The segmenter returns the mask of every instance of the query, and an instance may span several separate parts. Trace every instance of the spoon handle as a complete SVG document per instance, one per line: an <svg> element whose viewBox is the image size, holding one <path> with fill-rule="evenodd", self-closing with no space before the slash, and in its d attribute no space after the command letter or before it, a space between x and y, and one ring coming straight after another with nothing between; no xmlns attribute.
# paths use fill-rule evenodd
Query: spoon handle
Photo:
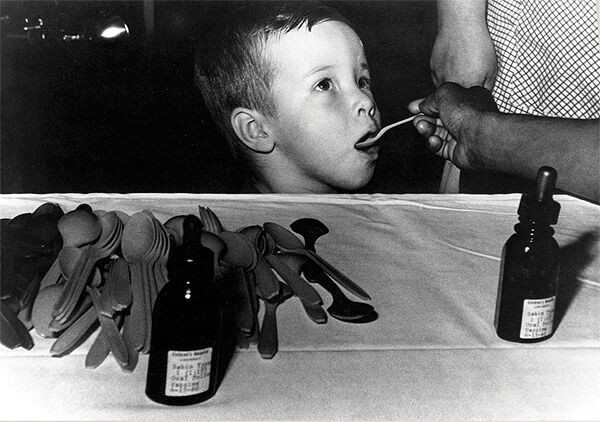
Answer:
<svg viewBox="0 0 600 422"><path fill-rule="evenodd" d="M279 292L279 282L278 280L269 267L268 264L262 254L258 253L256 266L253 270L258 288L262 296L266 299L273 299Z"/></svg>
<svg viewBox="0 0 600 422"><path fill-rule="evenodd" d="M92 306L91 298L86 294L83 299L76 309L72 313L67 319L67 320L63 322L53 319L50 324L50 330L54 332L60 332L64 330L74 323L82 315Z"/></svg>
<svg viewBox="0 0 600 422"><path fill-rule="evenodd" d="M130 272L129 266L125 260L120 257L114 265L113 264L114 271L113 296L113 301L112 306L114 311L119 311L125 309L131 304L132 298L132 292Z"/></svg>
<svg viewBox="0 0 600 422"><path fill-rule="evenodd" d="M96 312L94 308L91 307L83 314L70 326L64 331L61 334L53 344L50 349L50 354L53 356L58 356L69 353L74 348L95 329L98 321Z"/></svg>
<svg viewBox="0 0 600 422"><path fill-rule="evenodd" d="M385 133L389 130L395 127L409 122L419 115L420 114L418 114L402 120L391 124L381 129L373 139L373 140L377 140Z"/></svg>
<svg viewBox="0 0 600 422"><path fill-rule="evenodd" d="M319 305L323 303L322 299L318 292L307 282L296 274L276 256L272 254L269 254L264 257L275 270L289 285L293 289L297 296L301 298L305 301L313 305Z"/></svg>
<svg viewBox="0 0 600 422"><path fill-rule="evenodd" d="M40 285L38 291L40 291L44 288L48 286L56 284L59 280L61 276L59 261L57 257L50 268L46 273L40 282Z"/></svg>
<svg viewBox="0 0 600 422"><path fill-rule="evenodd" d="M99 334L96 338L92 344L86 356L85 363L85 368L94 369L96 368L106 359L110 352L110 348L107 341L106 336Z"/></svg>
<svg viewBox="0 0 600 422"><path fill-rule="evenodd" d="M304 270L304 275L309 282L316 283L318 284L330 293L334 302L337 300L342 300L347 299L344 294L335 282L318 266L312 262L307 262L303 268Z"/></svg>
<svg viewBox="0 0 600 422"><path fill-rule="evenodd" d="M241 331L248 336L253 334L254 328L254 313L251 295L248 288L248 282L242 268L238 267L235 267L228 271L227 271L225 276L228 278L228 284L232 285L232 290L234 291L238 302L237 317L237 324Z"/></svg>
<svg viewBox="0 0 600 422"><path fill-rule="evenodd" d="M132 330L130 334L132 341L132 348L139 351L145 345L147 326L146 313L146 303L143 284L144 280L142 279L143 275L139 263L134 261L129 264L131 276L132 294L132 299L129 317L129 328Z"/></svg>
<svg viewBox="0 0 600 422"><path fill-rule="evenodd" d="M104 335L106 338L110 349L118 363L122 365L126 364L128 360L128 354L127 350L115 321L112 317L108 317L100 312L100 293L97 288L88 286L86 289L91 297L94 308L98 316L101 328L99 335Z"/></svg>
<svg viewBox="0 0 600 422"><path fill-rule="evenodd" d="M318 305L311 304L306 302L300 298L299 299L306 314L309 318L311 320L317 324L323 324L327 322L327 315L322 306Z"/></svg>
<svg viewBox="0 0 600 422"><path fill-rule="evenodd" d="M63 322L68 318L72 310L72 297L77 289L77 282L90 257L90 248L85 248L80 256L70 277L68 277L61 295L54 307L52 315L58 321Z"/></svg>
<svg viewBox="0 0 600 422"><path fill-rule="evenodd" d="M140 260L133 264L138 266L142 281L141 285L144 296L143 318L145 318L145 332L143 345L139 352L146 354L149 352L151 338L152 310L153 305L150 287L151 283L145 262Z"/></svg>
<svg viewBox="0 0 600 422"><path fill-rule="evenodd" d="M353 294L362 299L371 300L370 296L367 292L329 263L319 255L307 249L298 250L298 251L309 258L343 287Z"/></svg>
<svg viewBox="0 0 600 422"><path fill-rule="evenodd" d="M74 272L73 279L71 286L72 290L70 291L68 299L67 299L63 313L65 320L72 313L77 303L81 296L90 276L94 270L98 258L94 253L97 249L90 247L86 251L82 256L84 260L79 272Z"/></svg>
<svg viewBox="0 0 600 422"><path fill-rule="evenodd" d="M123 332L123 339L128 352L128 362L124 365L121 366L122 371L127 372L133 372L137 365L139 358L139 354L138 350L135 345L136 340L135 337L136 337L135 328L132 326L133 322L130 315L124 317Z"/></svg>
<svg viewBox="0 0 600 422"><path fill-rule="evenodd" d="M278 305L277 298L272 301L264 300L265 306L265 310L257 348L262 358L266 359L270 359L278 352L278 339L276 315L276 310Z"/></svg>

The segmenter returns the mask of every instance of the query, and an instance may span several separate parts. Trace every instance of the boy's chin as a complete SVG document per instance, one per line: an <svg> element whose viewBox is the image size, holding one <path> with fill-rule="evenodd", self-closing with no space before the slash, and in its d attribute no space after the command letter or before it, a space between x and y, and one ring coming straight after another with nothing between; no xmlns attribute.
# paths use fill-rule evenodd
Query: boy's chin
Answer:
<svg viewBox="0 0 600 422"><path fill-rule="evenodd" d="M353 173L352 177L346 178L343 182L339 184L338 189L341 191L347 191L349 192L356 191L363 188L370 182L372 178L374 173L374 169L372 170L360 175L354 174Z"/></svg>

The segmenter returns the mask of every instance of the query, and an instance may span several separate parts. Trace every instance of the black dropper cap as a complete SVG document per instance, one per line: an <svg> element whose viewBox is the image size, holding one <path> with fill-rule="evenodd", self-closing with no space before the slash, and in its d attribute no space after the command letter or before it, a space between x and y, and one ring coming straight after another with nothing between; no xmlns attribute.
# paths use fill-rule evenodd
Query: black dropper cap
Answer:
<svg viewBox="0 0 600 422"><path fill-rule="evenodd" d="M519 216L533 220L546 223L552 225L557 223L558 217L560 210L560 204L553 200L553 193L556 183L557 177L557 173L554 168L547 166L539 167L536 180L536 188L534 192L530 194L523 194L520 203L518 211Z"/></svg>
<svg viewBox="0 0 600 422"><path fill-rule="evenodd" d="M183 223L183 234L182 247L184 251L191 251L198 250L203 248L201 241L203 225L201 220L194 215L190 214L190 215L185 216Z"/></svg>
<svg viewBox="0 0 600 422"><path fill-rule="evenodd" d="M184 217L183 225L183 238L182 245L178 247L173 260L173 270L174 274L180 272L183 268L187 268L191 264L192 268L196 268L196 271L200 271L205 275L213 276L213 251L202 245L202 237L203 225L201 221L197 216L191 214Z"/></svg>

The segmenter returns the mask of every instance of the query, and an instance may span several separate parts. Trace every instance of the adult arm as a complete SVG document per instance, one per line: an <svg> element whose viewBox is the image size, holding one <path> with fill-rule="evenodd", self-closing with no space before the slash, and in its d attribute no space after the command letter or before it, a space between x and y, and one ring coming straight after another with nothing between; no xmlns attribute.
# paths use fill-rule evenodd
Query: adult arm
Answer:
<svg viewBox="0 0 600 422"><path fill-rule="evenodd" d="M416 100L408 106L411 111L426 114L415 119L415 126L420 133L427 138L428 147L432 152L451 160L460 169L495 171L535 179L538 168L547 165L554 167L558 174L557 188L599 203L600 167L600 120L567 119L499 113L490 92L480 87L466 89L456 84L449 83L443 85L425 100Z"/></svg>
<svg viewBox="0 0 600 422"><path fill-rule="evenodd" d="M467 87L481 85L489 89L493 87L497 71L497 62L494 46L488 31L486 20L486 0L438 0L437 4L438 24L438 31L431 56L430 64L433 82L438 86L445 82L455 82Z"/></svg>

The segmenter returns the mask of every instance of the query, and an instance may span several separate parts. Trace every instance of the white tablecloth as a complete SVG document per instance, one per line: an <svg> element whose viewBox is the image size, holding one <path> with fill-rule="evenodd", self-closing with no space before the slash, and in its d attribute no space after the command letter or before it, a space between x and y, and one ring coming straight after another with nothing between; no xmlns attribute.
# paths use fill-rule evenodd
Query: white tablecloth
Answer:
<svg viewBox="0 0 600 422"><path fill-rule="evenodd" d="M317 217L329 227L330 233L317 241L318 252L369 292L380 318L366 325L352 325L330 318L326 325L311 323L294 297L278 309L280 352L270 361L261 359L254 346L236 353L217 395L205 403L184 408L160 406L144 396L147 356L142 356L134 374L123 373L111 356L96 370L84 369L84 358L94 336L69 356L53 359L47 354L52 341L32 334L37 345L32 351L0 349L0 420L29 419L59 420L80 419L141 420L160 419L183 420L353 419L440 420L600 420L600 207L565 195L555 197L562 207L555 235L562 252L557 334L545 342L525 345L506 342L496 336L493 325L501 249L517 221L518 195L204 195L182 194L64 194L30 195L0 195L0 217L5 218L32 211L44 202L59 203L65 212L84 202L96 209L120 210L130 214L150 208L161 222L177 214L197 213L197 205L210 206L228 230L271 221L287 226L299 217ZM323 290L319 290L327 307L332 298Z"/></svg>

